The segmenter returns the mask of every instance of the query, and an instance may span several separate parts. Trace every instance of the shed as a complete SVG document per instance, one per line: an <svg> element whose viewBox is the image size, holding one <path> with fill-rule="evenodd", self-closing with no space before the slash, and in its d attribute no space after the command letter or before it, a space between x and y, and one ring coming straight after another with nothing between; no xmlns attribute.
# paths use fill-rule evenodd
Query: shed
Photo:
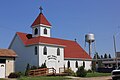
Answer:
<svg viewBox="0 0 120 80"><path fill-rule="evenodd" d="M9 76L10 73L14 72L14 65L15 59L17 56L15 52L13 50L9 49L0 49L0 78L4 78Z"/></svg>

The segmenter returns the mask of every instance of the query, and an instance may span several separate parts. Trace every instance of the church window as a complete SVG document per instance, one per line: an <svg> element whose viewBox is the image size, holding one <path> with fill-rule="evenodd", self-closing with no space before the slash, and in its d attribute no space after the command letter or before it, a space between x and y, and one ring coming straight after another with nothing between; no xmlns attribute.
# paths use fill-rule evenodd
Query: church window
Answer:
<svg viewBox="0 0 120 80"><path fill-rule="evenodd" d="M47 34L47 29L45 27L44 32L44 34Z"/></svg>
<svg viewBox="0 0 120 80"><path fill-rule="evenodd" d="M85 62L83 60L83 67L85 67Z"/></svg>
<svg viewBox="0 0 120 80"><path fill-rule="evenodd" d="M46 55L47 55L47 50L46 45L43 50L43 54Z"/></svg>
<svg viewBox="0 0 120 80"><path fill-rule="evenodd" d="M38 29L36 27L35 30L34 34L37 35L38 33Z"/></svg>
<svg viewBox="0 0 120 80"><path fill-rule="evenodd" d="M35 45L35 54L36 56L38 52L37 51L37 47Z"/></svg>
<svg viewBox="0 0 120 80"><path fill-rule="evenodd" d="M75 67L78 68L78 62L76 60Z"/></svg>
<svg viewBox="0 0 120 80"><path fill-rule="evenodd" d="M60 56L60 49L58 47L57 52L57 56Z"/></svg>
<svg viewBox="0 0 120 80"><path fill-rule="evenodd" d="M68 68L70 68L70 61L68 61L67 66L68 64Z"/></svg>

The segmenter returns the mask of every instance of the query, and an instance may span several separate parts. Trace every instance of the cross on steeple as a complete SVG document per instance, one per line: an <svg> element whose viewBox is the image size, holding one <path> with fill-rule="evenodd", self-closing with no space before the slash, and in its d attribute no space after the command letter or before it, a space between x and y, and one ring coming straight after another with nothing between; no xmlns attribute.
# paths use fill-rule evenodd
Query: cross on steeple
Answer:
<svg viewBox="0 0 120 80"><path fill-rule="evenodd" d="M43 9L40 5L40 9L39 7L40 11L41 14Z"/></svg>

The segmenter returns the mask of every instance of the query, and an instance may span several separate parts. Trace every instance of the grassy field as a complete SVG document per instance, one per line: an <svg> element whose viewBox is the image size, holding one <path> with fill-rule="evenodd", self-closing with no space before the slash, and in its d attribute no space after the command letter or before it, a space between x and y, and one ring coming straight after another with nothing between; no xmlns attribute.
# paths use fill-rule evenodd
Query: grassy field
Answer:
<svg viewBox="0 0 120 80"><path fill-rule="evenodd" d="M69 80L71 78L68 78L60 76L55 76L47 77L49 76L45 77L47 76L43 76L41 77L22 77L19 79L17 80Z"/></svg>
<svg viewBox="0 0 120 80"><path fill-rule="evenodd" d="M93 73L87 73L87 76L85 77L94 77L107 76L111 76L111 73L101 73L95 72Z"/></svg>

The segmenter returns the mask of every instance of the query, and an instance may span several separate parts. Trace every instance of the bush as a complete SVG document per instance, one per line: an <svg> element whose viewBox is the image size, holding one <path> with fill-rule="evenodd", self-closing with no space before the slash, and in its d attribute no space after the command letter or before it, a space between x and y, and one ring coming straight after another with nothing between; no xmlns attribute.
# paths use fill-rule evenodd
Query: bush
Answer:
<svg viewBox="0 0 120 80"><path fill-rule="evenodd" d="M91 73L92 71L90 68L87 72L87 73Z"/></svg>
<svg viewBox="0 0 120 80"><path fill-rule="evenodd" d="M28 76L28 73L30 69L30 65L28 63L25 71L25 76Z"/></svg>
<svg viewBox="0 0 120 80"><path fill-rule="evenodd" d="M36 66L31 66L30 70L34 70L39 68Z"/></svg>
<svg viewBox="0 0 120 80"><path fill-rule="evenodd" d="M9 78L20 78L20 73L10 73L8 77Z"/></svg>
<svg viewBox="0 0 120 80"><path fill-rule="evenodd" d="M39 69L42 68L47 68L46 63L43 63L39 68Z"/></svg>
<svg viewBox="0 0 120 80"><path fill-rule="evenodd" d="M75 72L73 71L69 68L68 68L63 72L66 73L70 76L76 76Z"/></svg>
<svg viewBox="0 0 120 80"><path fill-rule="evenodd" d="M85 77L87 75L87 71L85 70L83 66L82 66L80 67L79 67L76 73L78 77Z"/></svg>

